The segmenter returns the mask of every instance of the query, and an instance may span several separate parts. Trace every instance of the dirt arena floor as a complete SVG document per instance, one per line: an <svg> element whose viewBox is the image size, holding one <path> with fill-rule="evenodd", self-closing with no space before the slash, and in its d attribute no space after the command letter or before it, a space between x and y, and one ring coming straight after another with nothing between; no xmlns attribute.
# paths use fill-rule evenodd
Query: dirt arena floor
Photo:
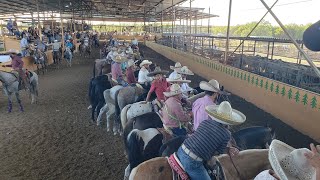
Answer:
<svg viewBox="0 0 320 180"><path fill-rule="evenodd" d="M79 180L84 179L88 180L109 179L123 179L123 175L127 162L123 154L123 147L121 138L106 131L106 127L98 127L91 122L89 112L86 107L89 105L87 94L88 88L88 84L92 74L92 64L95 58L99 58L97 53L96 57L90 59L82 60L75 58L75 63L71 69L65 67L58 69L51 67L46 75L40 75L40 93L37 105L31 105L26 92L22 92L22 98L25 109L23 113L19 112L18 105L14 103L13 113L7 114L7 100L2 94L0 98L0 180L6 180L16 179L20 180L47 179L72 179ZM232 95L231 101L234 108L238 109L246 114L248 119L246 123L242 127L257 125L265 125L267 121L276 131L278 138L296 147L306 147L312 140L296 131L272 116L242 99ZM142 46L146 58L160 65L164 69L168 69L174 63L168 59L147 48ZM198 76L190 77L193 86L197 86L199 82L204 79Z"/></svg>

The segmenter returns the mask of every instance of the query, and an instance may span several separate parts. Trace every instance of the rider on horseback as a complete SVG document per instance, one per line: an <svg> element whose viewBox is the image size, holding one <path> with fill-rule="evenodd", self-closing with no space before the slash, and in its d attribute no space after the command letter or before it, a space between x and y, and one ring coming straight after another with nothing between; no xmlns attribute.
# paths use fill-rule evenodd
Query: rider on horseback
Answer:
<svg viewBox="0 0 320 180"><path fill-rule="evenodd" d="M154 79L152 78L147 76L149 73L149 65L153 64L152 63L151 61L147 60L143 60L140 64L141 69L139 71L138 78L138 82L142 85L144 89L149 89L151 81Z"/></svg>
<svg viewBox="0 0 320 180"><path fill-rule="evenodd" d="M61 45L59 41L58 43L58 40L54 40L54 42L52 46L53 52L53 56L54 64L58 63L58 62L59 56L58 58Z"/></svg>
<svg viewBox="0 0 320 180"><path fill-rule="evenodd" d="M191 115L187 114L183 109L181 100L182 98L182 94L180 86L178 84L174 84L170 86L170 91L168 92L164 92L164 95L168 98L165 102L164 105L161 110L160 114L162 115L163 123L164 127L168 130L171 130L174 135L179 136L183 136L187 135L186 125L191 121Z"/></svg>
<svg viewBox="0 0 320 180"><path fill-rule="evenodd" d="M181 86L182 93L182 97L185 99L189 97L189 92L191 92L196 91L187 84L189 83L182 83ZM183 67L176 69L176 72L181 75L184 80L186 79L187 75L194 75L194 73L190 70L189 70L187 66L183 66Z"/></svg>
<svg viewBox="0 0 320 180"><path fill-rule="evenodd" d="M137 82L136 81L134 74L134 70L133 67L134 69L134 64L135 64L133 60L130 60L129 59L128 64L126 71L126 77L128 84L132 84Z"/></svg>
<svg viewBox="0 0 320 180"><path fill-rule="evenodd" d="M114 59L111 66L111 71L112 79L115 81L117 81L117 83L123 85L123 86L127 85L127 82L124 81L122 72L121 67L121 63L124 62L125 59L123 58L119 55L117 55Z"/></svg>
<svg viewBox="0 0 320 180"><path fill-rule="evenodd" d="M155 91L157 98L160 102L163 101L165 101L165 98L163 92L164 92L168 89L169 85L169 84L164 77L164 75L168 73L168 71L163 71L159 68L161 67L156 67L154 71L148 74L147 76L152 77L154 77L154 79L151 84L151 87L147 95L146 100L147 101L149 101L151 94Z"/></svg>
<svg viewBox="0 0 320 180"><path fill-rule="evenodd" d="M208 82L202 81L200 83L200 88L205 91L205 96L196 100L193 104L192 106L192 110L194 119L193 120L194 126L194 130L196 130L202 121L203 121L209 118L208 114L205 110L205 107L211 105L215 105L218 97L219 93L221 93L218 81L213 79Z"/></svg>
<svg viewBox="0 0 320 180"><path fill-rule="evenodd" d="M28 85L27 81L26 77L27 78L23 70L24 63L21 58L21 57L17 55L17 51L13 49L10 49L8 52L12 60L11 64L9 65L2 65L2 67L12 67L13 71L19 72L18 73L19 77L17 77L19 80L20 87L21 89L23 88L28 89Z"/></svg>
<svg viewBox="0 0 320 180"><path fill-rule="evenodd" d="M178 150L177 155L182 165L185 169L191 179L211 180L211 179L204 165L205 162L211 159L212 156L217 152L220 154L224 153L227 147L231 137L231 133L228 129L227 125L237 125L242 123L246 120L246 116L240 112L232 108L229 102L225 101L218 105L212 105L205 107L206 111L210 117L210 119L204 120L199 126L195 132L190 137L186 139L182 145ZM233 147L229 147L229 153L232 155L236 155L239 151Z"/></svg>

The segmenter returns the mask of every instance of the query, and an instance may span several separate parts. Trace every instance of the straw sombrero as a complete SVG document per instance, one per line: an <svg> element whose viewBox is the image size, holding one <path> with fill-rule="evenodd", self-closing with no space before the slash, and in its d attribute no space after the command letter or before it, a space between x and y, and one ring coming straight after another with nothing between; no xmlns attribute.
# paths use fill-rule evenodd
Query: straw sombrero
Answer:
<svg viewBox="0 0 320 180"><path fill-rule="evenodd" d="M156 75L159 74L165 75L169 73L168 71L163 70L162 71L160 67L156 67L154 71L147 74L148 77L151 77Z"/></svg>
<svg viewBox="0 0 320 180"><path fill-rule="evenodd" d="M220 90L220 86L217 80L213 79L212 78L209 82L203 81L201 81L199 85L200 89L207 91L209 91L218 93L222 92Z"/></svg>
<svg viewBox="0 0 320 180"><path fill-rule="evenodd" d="M277 175L282 180L316 180L316 172L314 168L309 164L306 157L305 158L305 153L312 152L306 148L296 149L278 140L273 140L270 146L269 153L269 161L273 169Z"/></svg>
<svg viewBox="0 0 320 180"><path fill-rule="evenodd" d="M119 63L125 62L127 59L123 57L119 56L121 55L116 55L114 59L112 60Z"/></svg>
<svg viewBox="0 0 320 180"><path fill-rule="evenodd" d="M190 75L194 75L194 73L190 70L189 70L187 66L182 66L184 67L178 68L177 67L176 72L180 74Z"/></svg>
<svg viewBox="0 0 320 180"><path fill-rule="evenodd" d="M189 83L192 81L190 80L183 80L182 76L179 74L176 75L172 78L166 78L166 81L170 83Z"/></svg>
<svg viewBox="0 0 320 180"><path fill-rule="evenodd" d="M180 62L176 62L175 65L176 66L170 66L170 69L174 70L178 68L181 68L182 66Z"/></svg>
<svg viewBox="0 0 320 180"><path fill-rule="evenodd" d="M163 93L166 97L170 97L183 93L181 91L181 87L177 84L174 84L170 86L170 91L168 92L163 92Z"/></svg>
<svg viewBox="0 0 320 180"><path fill-rule="evenodd" d="M219 105L210 105L205 107L205 109L209 116L214 120L220 123L228 125L238 125L244 123L246 120L246 116L238 110L232 109L231 105L228 101L224 101Z"/></svg>
<svg viewBox="0 0 320 180"><path fill-rule="evenodd" d="M144 60L140 63L140 67L143 67L141 66L148 64L146 65L151 65L152 63L152 62L148 60Z"/></svg>

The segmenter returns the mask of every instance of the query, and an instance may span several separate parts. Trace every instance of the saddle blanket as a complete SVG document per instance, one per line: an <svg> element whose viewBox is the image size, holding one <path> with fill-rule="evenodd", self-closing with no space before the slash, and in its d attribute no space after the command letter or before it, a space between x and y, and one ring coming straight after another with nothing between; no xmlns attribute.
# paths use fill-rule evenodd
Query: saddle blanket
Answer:
<svg viewBox="0 0 320 180"><path fill-rule="evenodd" d="M168 162L170 166L171 167L173 172L173 176L176 177L176 172L178 175L180 177L176 179L187 180L191 180L190 179L188 175L185 171L182 165L177 157L175 153L171 155L171 156L167 158L168 160ZM175 179L177 178L173 178Z"/></svg>

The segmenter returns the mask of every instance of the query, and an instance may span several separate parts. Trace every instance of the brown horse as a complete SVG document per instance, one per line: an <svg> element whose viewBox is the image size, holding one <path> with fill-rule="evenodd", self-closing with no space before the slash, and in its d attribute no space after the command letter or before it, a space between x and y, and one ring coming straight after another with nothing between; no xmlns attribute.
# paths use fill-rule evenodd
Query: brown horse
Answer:
<svg viewBox="0 0 320 180"><path fill-rule="evenodd" d="M93 76L94 77L104 74L110 73L111 71L111 64L109 63L104 59L96 59L94 63Z"/></svg>
<svg viewBox="0 0 320 180"><path fill-rule="evenodd" d="M212 158L208 163L209 165L214 163L216 158L220 163L224 172L224 176L226 180L240 180L244 179L247 180L252 179L262 171L268 169L272 169L268 159L268 150L266 149L260 150L256 149L246 150L240 152L239 155L233 157L231 162L230 156L225 154ZM132 180L171 180L173 177L172 170L165 157L157 157L144 162L132 170L129 179Z"/></svg>

